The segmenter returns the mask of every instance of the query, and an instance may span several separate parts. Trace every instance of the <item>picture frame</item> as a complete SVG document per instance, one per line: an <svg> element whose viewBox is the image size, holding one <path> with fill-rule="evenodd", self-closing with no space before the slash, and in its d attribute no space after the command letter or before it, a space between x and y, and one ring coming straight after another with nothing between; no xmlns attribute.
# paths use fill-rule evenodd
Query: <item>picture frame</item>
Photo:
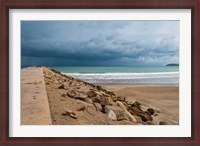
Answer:
<svg viewBox="0 0 200 146"><path fill-rule="evenodd" d="M199 13L200 0L183 0L182 1L176 0L170 1L172 0L141 0L143 1L135 0L125 1L119 0L101 1L97 0L93 1L91 0L87 0L83 1L79 0L71 1L73 0L63 0L59 1L49 0L50 1L32 0L25 1L19 0L5 0L1 2L1 73L0 71L1 81L1 122L1 145L68 145L150 145L154 146L159 145L180 145L191 145L196 146L200 145L199 134L200 130L199 101L200 94L199 89L200 78L199 69L200 56L199 51L200 33L199 28L200 24ZM192 117L191 122L192 124L191 137L124 137L59 137L9 137L9 133L10 129L9 124L9 86L12 82L9 78L10 69L9 68L9 10L13 9L191 9L192 13L192 23L191 21L192 26L191 31L192 29L192 54L191 59L192 87L191 85L192 93L192 106L191 113Z"/></svg>

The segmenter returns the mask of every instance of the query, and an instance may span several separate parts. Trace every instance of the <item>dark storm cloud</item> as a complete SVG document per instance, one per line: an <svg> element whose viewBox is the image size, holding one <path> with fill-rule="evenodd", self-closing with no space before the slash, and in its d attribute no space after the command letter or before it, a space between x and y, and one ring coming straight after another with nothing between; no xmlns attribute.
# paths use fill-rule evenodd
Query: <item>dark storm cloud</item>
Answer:
<svg viewBox="0 0 200 146"><path fill-rule="evenodd" d="M46 65L60 64L61 65L113 65L115 66L120 65L161 65L169 63L178 63L179 55L179 21L23 21L21 24L21 44L22 64L25 60L27 61L32 57L32 63Z"/></svg>

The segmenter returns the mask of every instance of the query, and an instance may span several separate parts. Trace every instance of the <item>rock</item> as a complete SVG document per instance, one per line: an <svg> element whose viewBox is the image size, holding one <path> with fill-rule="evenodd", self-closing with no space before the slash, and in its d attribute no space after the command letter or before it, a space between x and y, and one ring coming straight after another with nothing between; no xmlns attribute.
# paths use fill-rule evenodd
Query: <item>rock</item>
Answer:
<svg viewBox="0 0 200 146"><path fill-rule="evenodd" d="M98 95L94 97L93 96L92 101L95 102L100 103L102 106L109 105L113 102L112 101L111 97L105 97L101 95Z"/></svg>
<svg viewBox="0 0 200 146"><path fill-rule="evenodd" d="M77 109L77 111L84 111L86 108L86 106L82 106L81 108Z"/></svg>
<svg viewBox="0 0 200 146"><path fill-rule="evenodd" d="M105 91L107 95L108 94L110 95L113 96L111 95L115 96L114 92L109 91Z"/></svg>
<svg viewBox="0 0 200 146"><path fill-rule="evenodd" d="M97 110L96 109L93 105L92 106L88 106L87 108L87 112L92 115L96 115Z"/></svg>
<svg viewBox="0 0 200 146"><path fill-rule="evenodd" d="M161 121L160 120L159 125L168 125L167 122L163 121Z"/></svg>
<svg viewBox="0 0 200 146"><path fill-rule="evenodd" d="M110 97L110 95L108 94L102 93L102 96L106 97Z"/></svg>
<svg viewBox="0 0 200 146"><path fill-rule="evenodd" d="M128 116L127 115L123 113L119 113L117 116L117 120L119 121L124 120L130 120Z"/></svg>
<svg viewBox="0 0 200 146"><path fill-rule="evenodd" d="M143 122L139 122L142 123L144 125L148 125L146 122L142 121Z"/></svg>
<svg viewBox="0 0 200 146"><path fill-rule="evenodd" d="M77 117L76 113L70 110L66 110L61 114L64 116L69 116L75 119L77 119Z"/></svg>
<svg viewBox="0 0 200 146"><path fill-rule="evenodd" d="M49 75L45 75L46 78L51 79L51 76Z"/></svg>
<svg viewBox="0 0 200 146"><path fill-rule="evenodd" d="M111 97L106 97L100 96L100 104L103 106L107 105L111 105L112 101Z"/></svg>
<svg viewBox="0 0 200 146"><path fill-rule="evenodd" d="M70 90L67 94L69 97L74 98L75 98L77 94L74 90Z"/></svg>
<svg viewBox="0 0 200 146"><path fill-rule="evenodd" d="M112 101L111 104L112 105L117 106L118 104L116 102Z"/></svg>
<svg viewBox="0 0 200 146"><path fill-rule="evenodd" d="M97 93L93 91L89 91L88 93L87 91L87 96L90 97L94 97L98 94Z"/></svg>
<svg viewBox="0 0 200 146"><path fill-rule="evenodd" d="M110 105L106 105L105 108L105 113L108 113L110 111L108 110L113 110L113 111L116 115L117 116L117 120L129 120L129 117L126 113L121 107L117 106Z"/></svg>
<svg viewBox="0 0 200 146"><path fill-rule="evenodd" d="M62 85L57 88L61 89L64 89L64 85L62 83Z"/></svg>
<svg viewBox="0 0 200 146"><path fill-rule="evenodd" d="M96 86L97 90L105 90L100 86Z"/></svg>
<svg viewBox="0 0 200 146"><path fill-rule="evenodd" d="M133 115L136 115L141 117L142 121L146 122L147 121L152 121L152 119L151 115L148 111L146 112L142 111L141 109L136 106L133 106L129 108L129 112Z"/></svg>
<svg viewBox="0 0 200 146"><path fill-rule="evenodd" d="M65 93L60 96L65 97L67 96L67 93Z"/></svg>
<svg viewBox="0 0 200 146"><path fill-rule="evenodd" d="M130 106L129 111L132 115L139 115L140 112L144 112L142 110L137 107L131 107Z"/></svg>
<svg viewBox="0 0 200 146"><path fill-rule="evenodd" d="M130 106L133 107L138 107L136 108L141 109L141 105L140 107L141 103L137 101L135 102Z"/></svg>
<svg viewBox="0 0 200 146"><path fill-rule="evenodd" d="M158 114L154 114L154 117L158 116Z"/></svg>
<svg viewBox="0 0 200 146"><path fill-rule="evenodd" d="M150 114L149 114L145 112L141 112L137 115L139 116L143 119L141 120L145 122L148 121L152 121L153 119Z"/></svg>
<svg viewBox="0 0 200 146"><path fill-rule="evenodd" d="M93 102L91 98L85 98L84 101L88 103L92 104Z"/></svg>
<svg viewBox="0 0 200 146"><path fill-rule="evenodd" d="M150 115L152 114L148 111L145 111L145 113L146 113Z"/></svg>
<svg viewBox="0 0 200 146"><path fill-rule="evenodd" d="M94 102L100 103L101 101L100 95L98 95L92 98L93 103Z"/></svg>
<svg viewBox="0 0 200 146"><path fill-rule="evenodd" d="M126 101L126 98L122 96L117 96L116 99L118 101Z"/></svg>
<svg viewBox="0 0 200 146"><path fill-rule="evenodd" d="M141 123L142 122L142 118L140 116L134 115L134 117L136 120L136 121Z"/></svg>
<svg viewBox="0 0 200 146"><path fill-rule="evenodd" d="M62 84L64 83L63 80L58 80L59 83Z"/></svg>
<svg viewBox="0 0 200 146"><path fill-rule="evenodd" d="M136 125L144 125L146 124L142 123L138 122L140 123L136 123Z"/></svg>
<svg viewBox="0 0 200 146"><path fill-rule="evenodd" d="M123 106L123 103L119 101L116 102L118 106L122 108L123 110L127 110L125 106L124 104Z"/></svg>
<svg viewBox="0 0 200 146"><path fill-rule="evenodd" d="M95 106L97 110L101 111L102 109L102 108L101 104L100 104L96 102L95 101L94 106Z"/></svg>
<svg viewBox="0 0 200 146"><path fill-rule="evenodd" d="M147 121L145 122L149 125L156 125L156 123L152 121Z"/></svg>
<svg viewBox="0 0 200 146"><path fill-rule="evenodd" d="M75 99L76 97L76 99L85 100L87 97L88 96L82 93L78 93L80 94L76 95Z"/></svg>
<svg viewBox="0 0 200 146"><path fill-rule="evenodd" d="M137 121L134 116L130 114L125 106L122 102L119 101L115 102L119 105L118 106L122 108L129 117L131 121L136 122L137 122Z"/></svg>
<svg viewBox="0 0 200 146"><path fill-rule="evenodd" d="M152 116L155 112L156 111L152 108L148 108L147 110Z"/></svg>
<svg viewBox="0 0 200 146"><path fill-rule="evenodd" d="M109 110L107 114L109 119L114 120L116 121L117 119L117 117L113 110Z"/></svg>
<svg viewBox="0 0 200 146"><path fill-rule="evenodd" d="M60 84L61 83L57 80L52 81L56 84ZM60 88L59 87L59 89L60 89Z"/></svg>

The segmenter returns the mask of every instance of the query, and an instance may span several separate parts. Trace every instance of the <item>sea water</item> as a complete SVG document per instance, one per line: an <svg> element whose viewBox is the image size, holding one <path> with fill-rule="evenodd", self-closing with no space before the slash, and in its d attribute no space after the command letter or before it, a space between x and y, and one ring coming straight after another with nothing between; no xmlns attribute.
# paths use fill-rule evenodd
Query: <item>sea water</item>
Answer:
<svg viewBox="0 0 200 146"><path fill-rule="evenodd" d="M91 83L98 84L120 84L141 85L178 85L179 83L179 67L177 66L170 66L150 67L68 67L70 66L55 67L55 66L51 68L53 68L63 73L64 74L77 78Z"/></svg>

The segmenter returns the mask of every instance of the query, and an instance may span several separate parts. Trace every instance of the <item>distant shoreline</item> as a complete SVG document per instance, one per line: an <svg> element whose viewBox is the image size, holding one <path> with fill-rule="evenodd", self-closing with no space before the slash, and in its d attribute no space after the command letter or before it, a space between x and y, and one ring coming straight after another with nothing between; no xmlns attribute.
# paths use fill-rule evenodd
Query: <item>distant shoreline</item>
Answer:
<svg viewBox="0 0 200 146"><path fill-rule="evenodd" d="M168 64L165 66L179 66L179 64Z"/></svg>

